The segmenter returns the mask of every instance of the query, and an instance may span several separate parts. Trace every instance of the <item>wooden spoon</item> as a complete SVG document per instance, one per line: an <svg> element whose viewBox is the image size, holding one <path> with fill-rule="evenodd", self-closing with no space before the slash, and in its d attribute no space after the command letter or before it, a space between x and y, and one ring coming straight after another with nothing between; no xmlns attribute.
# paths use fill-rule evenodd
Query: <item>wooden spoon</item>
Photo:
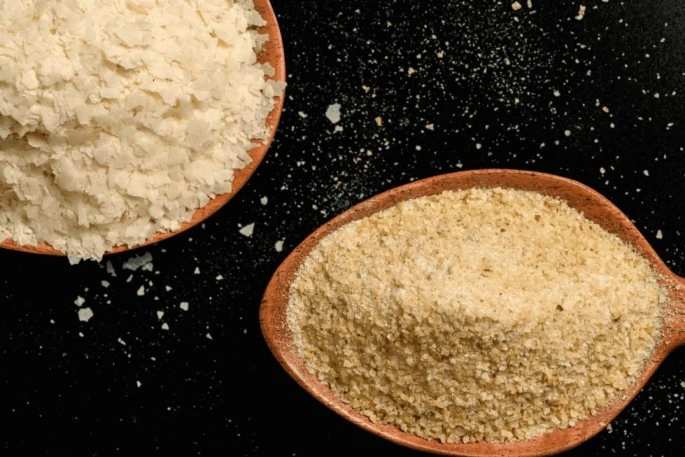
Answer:
<svg viewBox="0 0 685 457"><path fill-rule="evenodd" d="M252 175L265 156L273 140L280 118L284 102L284 93L275 98L274 107L265 120L269 131L268 137L260 141L254 141L254 148L247 152L253 160L243 168L234 171L231 191L217 196L212 199L203 207L196 209L191 218L174 231L160 231L144 242L136 246L118 245L109 250L106 254L113 254L148 245L164 240L189 229L202 222L215 213L229 201L245 184ZM268 38L262 51L256 59L261 63L268 63L275 69L271 80L285 82L285 61L283 43L278 22L269 0L254 0L255 9L267 23L259 29L259 33L268 34ZM10 238L0 241L0 247L23 252L60 256L66 254L46 244L30 245L20 245Z"/></svg>
<svg viewBox="0 0 685 457"><path fill-rule="evenodd" d="M406 447L437 454L459 456L544 456L556 454L575 447L600 432L617 416L638 393L669 353L685 343L685 278L679 277L670 270L629 219L607 199L587 186L569 179L549 174L528 171L499 169L485 169L444 174L411 183L388 191L366 200L334 218L312 233L284 260L271 279L265 291L260 309L260 323L263 336L277 360L297 383L322 403L349 421L374 434ZM625 394L595 414L580 421L573 427L553 431L532 439L505 443L459 443L447 444L406 433L393 426L374 423L339 399L306 368L293 343L286 321L289 287L301 262L323 237L345 224L385 209L407 199L439 193L445 190L467 189L473 187L487 188L496 187L511 188L532 191L560 198L608 231L614 233L645 256L656 271L664 277L664 284L668 289L669 298L664 320L661 338L651 356L646 362L642 373Z"/></svg>

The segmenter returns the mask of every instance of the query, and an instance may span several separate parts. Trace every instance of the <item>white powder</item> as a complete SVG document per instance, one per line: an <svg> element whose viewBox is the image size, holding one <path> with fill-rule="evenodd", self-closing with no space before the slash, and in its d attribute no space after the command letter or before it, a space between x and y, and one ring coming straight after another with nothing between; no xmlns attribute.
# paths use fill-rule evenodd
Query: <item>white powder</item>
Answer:
<svg viewBox="0 0 685 457"><path fill-rule="evenodd" d="M291 286L287 317L297 349L311 371L346 403L374 421L392 424L409 433L446 442L507 441L530 438L556 428L564 428L597 411L626 389L639 373L659 334L661 305L666 296L648 262L626 244L560 200L535 193L504 189L471 189L410 200L340 228L323 238L304 260Z"/></svg>
<svg viewBox="0 0 685 457"><path fill-rule="evenodd" d="M0 240L9 237L21 245L45 243L66 254L73 263L85 258L98 259L115 245L138 245L159 231L175 230L213 197L231 190L233 174L252 160L246 152L254 147L252 141L267 138L266 116L274 106L274 97L282 92L284 84L264 80L274 72L270 66L257 63L256 57L267 37L255 29L265 23L250 0L201 0L190 2L135 0L123 1L75 0L68 2L0 2L0 217Z"/></svg>

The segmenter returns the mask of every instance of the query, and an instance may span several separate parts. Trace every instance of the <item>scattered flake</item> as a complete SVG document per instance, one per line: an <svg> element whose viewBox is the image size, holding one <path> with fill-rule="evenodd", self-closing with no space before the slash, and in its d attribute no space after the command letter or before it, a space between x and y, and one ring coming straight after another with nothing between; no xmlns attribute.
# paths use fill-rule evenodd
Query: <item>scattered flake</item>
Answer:
<svg viewBox="0 0 685 457"><path fill-rule="evenodd" d="M136 385L139 389L142 385L142 384L138 379L136 382Z"/></svg>
<svg viewBox="0 0 685 457"><path fill-rule="evenodd" d="M164 315L164 311L159 310L159 311L156 312L158 319L161 320Z"/></svg>
<svg viewBox="0 0 685 457"><path fill-rule="evenodd" d="M107 288L110 286L110 282L106 280L102 280L101 283L102 287Z"/></svg>
<svg viewBox="0 0 685 457"><path fill-rule="evenodd" d="M645 176L649 176L649 170L645 169L644 171L643 169L643 173Z"/></svg>
<svg viewBox="0 0 685 457"><path fill-rule="evenodd" d="M117 342L124 346L126 346L126 345L125 341L121 338L119 338L118 337Z"/></svg>
<svg viewBox="0 0 685 457"><path fill-rule="evenodd" d="M268 204L268 198L267 196L263 196L262 198L261 196L260 203L264 206Z"/></svg>
<svg viewBox="0 0 685 457"><path fill-rule="evenodd" d="M370 87L365 85L361 87L365 93L368 93L370 91Z"/></svg>
<svg viewBox="0 0 685 457"><path fill-rule="evenodd" d="M105 263L107 273L114 277L116 277L116 272L113 265L111 261L107 261L106 264Z"/></svg>
<svg viewBox="0 0 685 457"><path fill-rule="evenodd" d="M88 307L83 307L85 308L80 308L78 311L78 316L80 321L85 322L89 321L93 316L93 311Z"/></svg>
<svg viewBox="0 0 685 457"><path fill-rule="evenodd" d="M425 129L433 131L434 129L434 124L432 123L425 125Z"/></svg>
<svg viewBox="0 0 685 457"><path fill-rule="evenodd" d="M375 119L375 121L376 125L380 127L381 126L383 125L382 117L381 116L377 116Z"/></svg>
<svg viewBox="0 0 685 457"><path fill-rule="evenodd" d="M444 56L444 52L440 51L441 52L437 52L436 56L438 59L442 59Z"/></svg>
<svg viewBox="0 0 685 457"><path fill-rule="evenodd" d="M252 235L254 231L255 223L251 223L247 225L246 225L239 230L240 233L245 236L248 237L252 236Z"/></svg>
<svg viewBox="0 0 685 457"><path fill-rule="evenodd" d="M83 297L79 296L78 295L74 302L74 304L75 304L80 307L85 303L85 299Z"/></svg>
<svg viewBox="0 0 685 457"><path fill-rule="evenodd" d="M216 281L220 281L224 279L223 275L220 274L216 276L215 279Z"/></svg>
<svg viewBox="0 0 685 457"><path fill-rule="evenodd" d="M162 323L161 328L163 330L169 330L169 325L165 322L166 323Z"/></svg>
<svg viewBox="0 0 685 457"><path fill-rule="evenodd" d="M567 137L569 137L571 135L571 131L567 129L567 130L564 131L564 135Z"/></svg>
<svg viewBox="0 0 685 457"><path fill-rule="evenodd" d="M610 433L613 431L612 426L611 422L610 424L609 422L606 427L607 432Z"/></svg>
<svg viewBox="0 0 685 457"><path fill-rule="evenodd" d="M477 150L480 150L482 148L482 144L480 143L476 143L475 146Z"/></svg>
<svg viewBox="0 0 685 457"><path fill-rule="evenodd" d="M560 97L561 95L560 91L558 90L554 90L553 95L556 97Z"/></svg>
<svg viewBox="0 0 685 457"><path fill-rule="evenodd" d="M206 338L212 340L213 338L212 336L209 332L205 334Z"/></svg>
<svg viewBox="0 0 685 457"><path fill-rule="evenodd" d="M527 0L527 5L528 9L532 9L533 7L533 5L532 0Z"/></svg>
<svg viewBox="0 0 685 457"><path fill-rule="evenodd" d="M168 292L172 290L172 287L168 285L166 285L165 288L166 291Z"/></svg>
<svg viewBox="0 0 685 457"><path fill-rule="evenodd" d="M657 230L656 237L658 239L663 239L663 235L662 230L658 229L660 230Z"/></svg>
<svg viewBox="0 0 685 457"><path fill-rule="evenodd" d="M189 302L185 301L184 301L180 303L179 307L184 311L188 311L189 307Z"/></svg>
<svg viewBox="0 0 685 457"><path fill-rule="evenodd" d="M410 67L409 67L407 71L408 74L411 75L415 73L417 71L414 68Z"/></svg>
<svg viewBox="0 0 685 457"><path fill-rule="evenodd" d="M584 5L580 5L578 13L575 17L576 20L582 20L584 17L586 11L586 7Z"/></svg>
<svg viewBox="0 0 685 457"><path fill-rule="evenodd" d="M144 296L145 294L145 288L142 284L138 289L136 293L139 296Z"/></svg>
<svg viewBox="0 0 685 457"><path fill-rule="evenodd" d="M327 109L325 114L329 121L334 124L339 122L341 118L340 110L341 106L340 104L334 103L336 104L331 104Z"/></svg>
<svg viewBox="0 0 685 457"><path fill-rule="evenodd" d="M307 118L308 116L305 112L301 111L298 111L298 115L302 118Z"/></svg>
<svg viewBox="0 0 685 457"><path fill-rule="evenodd" d="M511 5L512 10L517 11L521 9L522 7L522 6L518 1L514 1Z"/></svg>
<svg viewBox="0 0 685 457"><path fill-rule="evenodd" d="M200 270L199 267L196 267L194 271L194 274L198 275L200 274Z"/></svg>
<svg viewBox="0 0 685 457"><path fill-rule="evenodd" d="M607 106L603 106L602 109L603 112L608 113L609 113L609 108Z"/></svg>
<svg viewBox="0 0 685 457"><path fill-rule="evenodd" d="M138 269L142 267L145 270L152 270L152 254L148 252L141 255L133 256L123 263L122 268L126 270L136 271Z"/></svg>
<svg viewBox="0 0 685 457"><path fill-rule="evenodd" d="M278 252L282 252L284 243L284 240L280 240L275 243L275 250Z"/></svg>

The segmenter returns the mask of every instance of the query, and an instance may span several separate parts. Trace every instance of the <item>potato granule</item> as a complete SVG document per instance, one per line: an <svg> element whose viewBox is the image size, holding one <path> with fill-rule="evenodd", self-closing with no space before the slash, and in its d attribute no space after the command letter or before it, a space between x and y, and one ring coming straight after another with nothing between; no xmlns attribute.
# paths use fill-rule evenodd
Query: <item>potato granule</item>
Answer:
<svg viewBox="0 0 685 457"><path fill-rule="evenodd" d="M265 121L286 83L269 80L275 69L256 60L268 37L256 29L266 23L249 0L140 0L0 1L0 216L0 240L9 237L21 245L45 243L67 254L73 263L85 258L98 259L115 245L139 245L157 232L175 230L214 196L231 191L234 172L251 162L248 151L255 146L252 140L265 140L269 134Z"/></svg>
<svg viewBox="0 0 685 457"><path fill-rule="evenodd" d="M555 429L566 428L609 403L629 387L653 349L661 328L661 309L666 296L656 273L639 253L559 199L528 191L497 188L451 191L405 201L373 215L346 224L323 238L302 262L291 286L286 318L298 352L310 370L340 398L373 421L390 424L415 435L444 442L504 442L527 439Z"/></svg>

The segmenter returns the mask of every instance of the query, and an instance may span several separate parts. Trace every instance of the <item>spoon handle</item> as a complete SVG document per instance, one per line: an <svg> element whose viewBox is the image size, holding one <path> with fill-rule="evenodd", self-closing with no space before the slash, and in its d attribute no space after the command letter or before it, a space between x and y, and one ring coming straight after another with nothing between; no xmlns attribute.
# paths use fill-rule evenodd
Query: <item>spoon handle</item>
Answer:
<svg viewBox="0 0 685 457"><path fill-rule="evenodd" d="M674 349L677 347L685 345L685 278L673 274L675 284L673 287L671 311L667 317L665 328L669 349Z"/></svg>

